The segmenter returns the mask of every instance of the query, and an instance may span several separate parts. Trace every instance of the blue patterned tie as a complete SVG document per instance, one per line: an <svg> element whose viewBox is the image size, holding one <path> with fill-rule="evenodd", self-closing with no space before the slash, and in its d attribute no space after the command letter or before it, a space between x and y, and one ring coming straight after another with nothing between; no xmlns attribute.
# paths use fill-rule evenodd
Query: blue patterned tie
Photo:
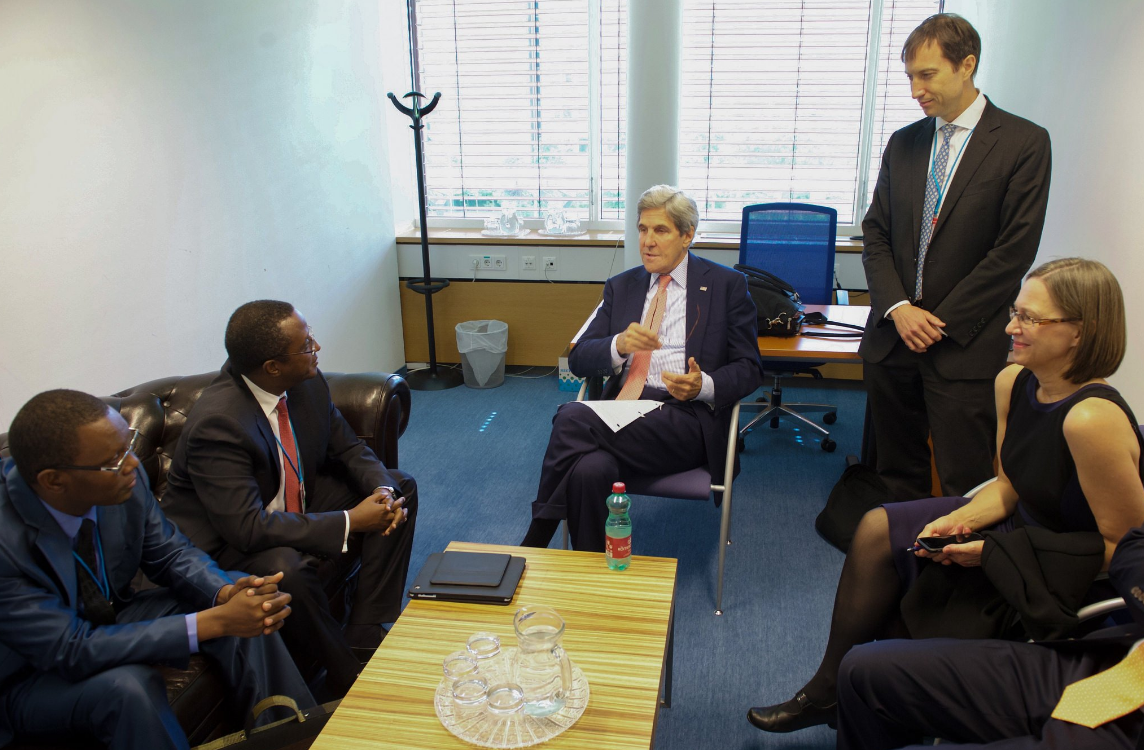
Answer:
<svg viewBox="0 0 1144 750"><path fill-rule="evenodd" d="M937 179L944 184L949 155L951 138L958 126L948 123L941 128L943 139L936 156L933 167L927 179L920 244L917 266L914 302L921 300L922 296L924 262L936 223L935 211L937 207L939 185Z"/></svg>

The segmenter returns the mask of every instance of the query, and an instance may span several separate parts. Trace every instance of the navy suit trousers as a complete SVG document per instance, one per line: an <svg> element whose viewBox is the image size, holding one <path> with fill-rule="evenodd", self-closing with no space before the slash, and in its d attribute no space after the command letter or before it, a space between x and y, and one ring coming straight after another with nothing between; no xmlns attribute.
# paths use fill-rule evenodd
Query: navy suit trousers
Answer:
<svg viewBox="0 0 1144 750"><path fill-rule="evenodd" d="M117 750L154 750L189 747L187 740L168 703L164 681L158 670L146 664L125 664L72 683L52 672L36 672L6 690L0 698L0 708L17 738L60 738L89 737ZM200 652L212 657L221 667L231 690L230 700L248 712L257 702L270 695L285 694L305 709L315 703L278 634L254 638L220 638L200 643ZM153 589L141 593L118 616L118 622L139 622L187 611L166 589ZM264 715L265 722L283 717Z"/></svg>
<svg viewBox="0 0 1144 750"><path fill-rule="evenodd" d="M841 663L838 685L839 717L838 750L877 750L921 746L923 737L941 737L940 747L1061 750L1136 749L1144 723L1144 715L1139 711L1095 729L1049 718L1066 685L1110 667L1122 659L1129 648L1122 643L1089 639L1062 647L991 640L978 641L942 639L880 641L854 647Z"/></svg>
<svg viewBox="0 0 1144 750"><path fill-rule="evenodd" d="M553 420L553 428L543 462L537 497L533 505L533 517L540 519L567 519L573 546L577 550L603 552L605 547L604 523L608 514L605 502L615 481L625 481L633 475L660 475L686 471L708 464L701 424L694 413L694 408L708 408L706 404L680 402L672 399L615 433L588 406L575 402L561 405ZM645 398L656 393L645 389Z"/></svg>

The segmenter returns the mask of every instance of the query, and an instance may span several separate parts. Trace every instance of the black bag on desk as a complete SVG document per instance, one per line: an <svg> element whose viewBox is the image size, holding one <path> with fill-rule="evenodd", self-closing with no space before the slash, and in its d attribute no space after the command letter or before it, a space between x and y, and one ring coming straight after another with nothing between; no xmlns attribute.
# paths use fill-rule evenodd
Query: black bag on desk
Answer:
<svg viewBox="0 0 1144 750"><path fill-rule="evenodd" d="M736 264L734 268L746 276L749 293L755 304L757 312L758 332L760 336L794 337L800 333L803 317L803 305L798 294L790 284L771 273L749 266Z"/></svg>

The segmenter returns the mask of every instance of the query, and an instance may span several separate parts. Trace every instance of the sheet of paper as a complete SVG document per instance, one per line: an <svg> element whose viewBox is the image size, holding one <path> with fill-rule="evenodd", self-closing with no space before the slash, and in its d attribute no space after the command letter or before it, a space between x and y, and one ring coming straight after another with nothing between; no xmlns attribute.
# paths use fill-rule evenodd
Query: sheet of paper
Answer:
<svg viewBox="0 0 1144 750"><path fill-rule="evenodd" d="M605 400L603 401L591 401L575 402L593 410L613 432L617 432L637 419L654 410L663 406L662 402L651 400L631 400L619 401Z"/></svg>

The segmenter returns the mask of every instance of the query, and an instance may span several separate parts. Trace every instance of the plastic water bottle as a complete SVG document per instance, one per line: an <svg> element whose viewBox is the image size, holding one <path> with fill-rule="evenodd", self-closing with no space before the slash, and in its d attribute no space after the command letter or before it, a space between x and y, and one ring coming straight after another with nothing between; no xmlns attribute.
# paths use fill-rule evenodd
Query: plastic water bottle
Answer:
<svg viewBox="0 0 1144 750"><path fill-rule="evenodd" d="M626 485L621 482L615 482L612 491L606 501L609 512L605 525L606 543L606 558L609 569L622 570L629 568L631 558L631 541L632 525L629 513L631 499L626 493Z"/></svg>

